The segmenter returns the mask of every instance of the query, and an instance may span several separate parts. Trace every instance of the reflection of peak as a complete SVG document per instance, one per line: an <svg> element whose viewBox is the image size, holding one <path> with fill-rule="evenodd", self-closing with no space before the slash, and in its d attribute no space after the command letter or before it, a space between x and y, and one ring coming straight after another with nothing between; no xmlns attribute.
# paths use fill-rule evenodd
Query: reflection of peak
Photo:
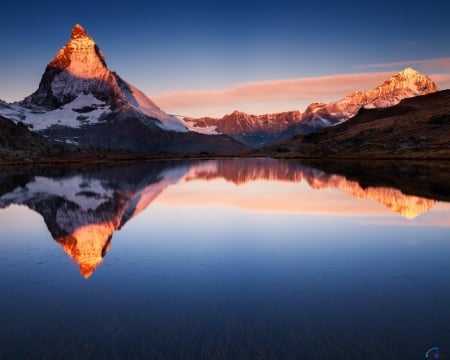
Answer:
<svg viewBox="0 0 450 360"><path fill-rule="evenodd" d="M66 253L79 265L80 273L86 278L90 277L96 268L99 266L110 247L110 241L115 230L115 226L111 223L107 224L99 224L89 225L82 228L78 229L71 235L55 239L61 246Z"/></svg>
<svg viewBox="0 0 450 360"><path fill-rule="evenodd" d="M0 208L13 203L25 205L37 212L42 216L54 240L60 244L62 248L79 266L80 272L85 278L89 277L100 264L109 249L113 234L148 206L169 185L176 182L186 171L185 167L172 164L170 169L166 170L167 166L157 166L150 169L139 164L129 167L126 171L113 169L91 174L53 178L41 177L35 177L24 186L16 189L0 197Z"/></svg>

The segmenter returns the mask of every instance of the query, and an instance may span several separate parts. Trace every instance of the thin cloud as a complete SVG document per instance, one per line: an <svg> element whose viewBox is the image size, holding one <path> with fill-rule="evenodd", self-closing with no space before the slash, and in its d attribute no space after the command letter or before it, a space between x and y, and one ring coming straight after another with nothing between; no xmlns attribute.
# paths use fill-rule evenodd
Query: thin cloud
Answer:
<svg viewBox="0 0 450 360"><path fill-rule="evenodd" d="M230 111L244 107L254 106L257 114L258 104L265 104L267 109L267 104L285 103L292 103L296 109L301 109L301 104L310 102L335 100L352 91L370 89L393 74L389 72L378 72L376 73L340 74L330 76L267 81L238 84L230 88L216 90L178 91L165 93L152 98L161 108L173 113L178 113L201 108L226 108Z"/></svg>
<svg viewBox="0 0 450 360"><path fill-rule="evenodd" d="M355 67L358 69L380 69L391 68L396 67L396 68L412 66L417 66L422 69L430 71L439 70L450 70L450 57L443 57L441 58L430 59L410 60L384 63L368 64L362 64Z"/></svg>
<svg viewBox="0 0 450 360"><path fill-rule="evenodd" d="M152 97L158 105L167 112L174 114L180 114L188 116L215 116L220 117L237 109L251 113L259 114L292 110L304 110L307 105L313 102L326 102L339 100L347 94L356 91L370 89L380 84L389 77L393 75L393 72L374 72L370 73L340 74L328 76L243 83L229 88L214 90L198 90L174 91ZM450 74L442 73L429 75L441 89L450 88Z"/></svg>

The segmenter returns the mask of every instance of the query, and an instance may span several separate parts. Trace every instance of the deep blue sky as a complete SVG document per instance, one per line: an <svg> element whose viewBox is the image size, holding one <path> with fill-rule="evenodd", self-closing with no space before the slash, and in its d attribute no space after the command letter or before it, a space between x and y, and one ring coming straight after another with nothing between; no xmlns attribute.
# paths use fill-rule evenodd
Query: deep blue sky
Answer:
<svg viewBox="0 0 450 360"><path fill-rule="evenodd" d="M378 68L362 68L357 65L397 62L450 57L450 0L369 2L329 1L213 1L98 1L94 3L87 1L43 1L26 3L15 1L2 5L2 19L0 23L1 54L0 63L0 98L10 101L19 100L36 89L41 75L46 65L69 38L72 26L76 23L83 25L104 52L109 67L152 97L172 91L222 89L232 87L240 83L381 70ZM402 65L382 68L382 70L401 70ZM443 73L449 68L427 70Z"/></svg>

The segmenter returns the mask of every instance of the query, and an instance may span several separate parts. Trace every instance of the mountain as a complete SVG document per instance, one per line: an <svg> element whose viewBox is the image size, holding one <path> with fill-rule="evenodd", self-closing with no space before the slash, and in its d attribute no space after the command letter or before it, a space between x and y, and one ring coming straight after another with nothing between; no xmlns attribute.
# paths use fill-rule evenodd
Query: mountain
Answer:
<svg viewBox="0 0 450 360"><path fill-rule="evenodd" d="M307 135L298 135L289 141L271 146L266 149L265 153L285 157L322 158L433 158L446 159L450 158L450 90L446 90L402 100L399 104L386 108L360 109L356 116L339 125L325 128L315 133Z"/></svg>
<svg viewBox="0 0 450 360"><path fill-rule="evenodd" d="M258 148L277 139L280 133L285 130L291 125L301 121L303 115L298 111L292 111L280 113L261 115L253 115L238 111L233 112L219 119L206 117L197 119L189 118L183 119L192 131L226 134L247 145L254 148Z"/></svg>
<svg viewBox="0 0 450 360"><path fill-rule="evenodd" d="M307 134L322 128L341 123L356 115L361 108L383 108L392 106L397 104L403 99L431 93L438 91L438 89L434 82L427 76L422 74L411 68L407 68L402 71L394 75L378 86L371 90L365 91L359 91L349 94L342 99L336 102L326 103L314 103L309 105L303 114L301 122L294 123L280 135L279 140L287 139L297 134Z"/></svg>
<svg viewBox="0 0 450 360"><path fill-rule="evenodd" d="M166 114L139 90L108 69L104 55L93 39L78 23L73 27L69 41L60 49L54 58L47 66L36 91L22 101L12 104L0 103L0 114L17 122L21 121L34 131L54 140L72 144L147 152L175 152L175 153L236 151L246 149L243 145L223 135L216 135L212 139L204 135L190 132L183 122L176 117Z"/></svg>
<svg viewBox="0 0 450 360"><path fill-rule="evenodd" d="M343 122L354 116L362 108L381 108L393 106L403 99L434 92L438 90L433 81L428 77L410 68L408 68L392 76L382 84L371 90L365 91L359 91L349 94L337 102L325 103L313 103L309 105L303 114L297 111L263 115L252 115L236 111L219 119L206 117L197 119L185 118L183 120L191 130L200 132L226 134L247 145L254 148L259 148L273 142L290 139L293 135L313 133L319 129Z"/></svg>

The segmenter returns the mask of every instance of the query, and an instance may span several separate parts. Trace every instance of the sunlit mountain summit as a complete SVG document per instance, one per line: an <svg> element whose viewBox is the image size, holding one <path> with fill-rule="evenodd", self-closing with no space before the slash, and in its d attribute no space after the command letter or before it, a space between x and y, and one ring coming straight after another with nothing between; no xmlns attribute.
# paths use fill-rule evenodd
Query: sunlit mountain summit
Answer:
<svg viewBox="0 0 450 360"><path fill-rule="evenodd" d="M158 108L149 98L136 88L122 79L118 74L109 70L106 64L105 56L94 40L80 24L73 26L70 39L57 53L53 59L47 66L36 91L14 107L19 111L17 115L23 122L29 125L35 130L42 130L57 126L65 126L73 128L79 128L85 124L95 124L104 121L109 117L123 112L143 120L147 120L153 127L157 126L162 129L186 132L186 127L175 117L168 115Z"/></svg>
<svg viewBox="0 0 450 360"><path fill-rule="evenodd" d="M17 122L25 124L29 129L56 141L70 144L114 149L115 148L146 152L154 152L165 151L187 153L206 151L215 152L242 150L246 147L225 135L207 135L191 132L183 121L162 111L149 97L107 67L105 55L94 40L81 25L77 24L72 29L70 38L46 67L37 90L22 101L10 104L4 102L0 103L0 115Z"/></svg>

